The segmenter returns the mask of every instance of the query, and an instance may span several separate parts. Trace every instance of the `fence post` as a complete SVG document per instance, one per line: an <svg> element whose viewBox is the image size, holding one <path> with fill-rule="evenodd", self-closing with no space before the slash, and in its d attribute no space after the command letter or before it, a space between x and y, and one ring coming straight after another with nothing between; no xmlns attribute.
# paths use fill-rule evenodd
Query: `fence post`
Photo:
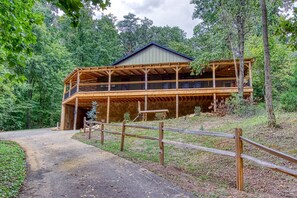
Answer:
<svg viewBox="0 0 297 198"><path fill-rule="evenodd" d="M88 139L91 139L91 133L92 127L92 123L89 123L89 128Z"/></svg>
<svg viewBox="0 0 297 198"><path fill-rule="evenodd" d="M159 125L159 150L160 148L159 153L159 159L160 165L164 166L164 143L162 141L164 137L164 129L163 131L164 122L160 122Z"/></svg>
<svg viewBox="0 0 297 198"><path fill-rule="evenodd" d="M83 129L84 133L86 133L86 117L84 117L84 122L83 120L84 124L84 128Z"/></svg>
<svg viewBox="0 0 297 198"><path fill-rule="evenodd" d="M103 146L104 142L104 122L101 122L101 130L100 128L101 134L101 143Z"/></svg>
<svg viewBox="0 0 297 198"><path fill-rule="evenodd" d="M121 142L121 146L120 151L123 151L124 147L124 143L125 133L125 121L123 121L122 126Z"/></svg>
<svg viewBox="0 0 297 198"><path fill-rule="evenodd" d="M235 138L236 156L236 186L237 190L242 191L243 189L243 157L242 159L241 155L243 152L243 143L240 137L241 135L242 137L242 129L240 128L236 128L235 131Z"/></svg>

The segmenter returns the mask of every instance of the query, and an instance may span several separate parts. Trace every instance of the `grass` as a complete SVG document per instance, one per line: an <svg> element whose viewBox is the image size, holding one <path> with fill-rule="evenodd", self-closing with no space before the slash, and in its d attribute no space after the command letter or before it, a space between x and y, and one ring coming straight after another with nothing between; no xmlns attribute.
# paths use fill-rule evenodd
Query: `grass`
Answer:
<svg viewBox="0 0 297 198"><path fill-rule="evenodd" d="M257 197L279 197L284 196L289 197L295 195L296 179L289 176L258 167L247 161L244 162L245 189L245 193L240 193L235 190L235 159L214 154L187 149L182 149L165 144L165 168L158 165L158 153L159 151L158 142L150 140L145 140L128 137L125 138L125 145L124 152L119 152L120 144L120 136L105 134L105 144L101 146L100 141L99 132L92 133L92 139L88 140L86 134L80 133L76 134L74 138L120 156L137 163L179 185L185 189L194 192L197 196L208 197L248 196ZM263 115L246 118L239 118L235 116L216 117L209 114L203 114L197 117L191 117L165 120L163 124L167 127L200 130L202 125L204 131L222 131L228 133L233 133L235 128L242 128L244 136L250 139L270 147L295 156L297 155L296 146L297 113L277 113L279 128L272 129L266 128L266 117ZM164 136L166 140L171 140L220 149L234 151L234 140L194 135L165 132ZM297 167L289 163L269 155L250 146L245 145L244 149L244 153L281 165L296 169ZM154 137L158 137L158 131L127 128L126 133L132 133ZM152 121L154 122L140 123L145 125L158 126L158 121ZM118 128L109 126L105 128L112 131L122 131Z"/></svg>
<svg viewBox="0 0 297 198"><path fill-rule="evenodd" d="M22 185L25 178L26 173L26 169L25 154L21 147L16 143L11 141L0 140L0 193L1 197L17 197L19 193L19 191Z"/></svg>

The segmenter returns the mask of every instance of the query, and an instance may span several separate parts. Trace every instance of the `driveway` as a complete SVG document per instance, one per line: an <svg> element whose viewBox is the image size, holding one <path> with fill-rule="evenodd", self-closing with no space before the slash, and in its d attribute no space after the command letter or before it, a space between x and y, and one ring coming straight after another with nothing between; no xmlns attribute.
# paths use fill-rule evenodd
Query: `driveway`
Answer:
<svg viewBox="0 0 297 198"><path fill-rule="evenodd" d="M21 131L0 133L0 139L4 139L16 141L23 147L27 154L28 172L20 197L69 197L73 198L78 197L122 197L133 197L137 198L148 197L188 197L189 195L166 180L143 168L138 165L119 157L89 145L87 145L71 138L75 131L52 131L49 129L38 129L36 130L27 130Z"/></svg>

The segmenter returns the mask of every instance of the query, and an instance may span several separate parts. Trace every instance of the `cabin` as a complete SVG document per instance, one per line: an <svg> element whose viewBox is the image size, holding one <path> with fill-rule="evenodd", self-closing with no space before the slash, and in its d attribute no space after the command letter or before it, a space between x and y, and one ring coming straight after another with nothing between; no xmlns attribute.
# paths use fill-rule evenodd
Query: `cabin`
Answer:
<svg viewBox="0 0 297 198"><path fill-rule="evenodd" d="M208 107L217 100L228 97L233 93L238 92L236 81L234 60L215 60L210 62L200 74L194 74L190 65L192 58L155 43L151 43L137 50L133 53L128 55L109 66L87 67L79 67L73 70L64 80L64 89L61 116L61 130L67 130L83 128L83 118L92 106L92 101L98 102L97 113L97 119L109 122L123 121L123 116L127 111L132 119L137 116L140 108L144 111L163 109L168 110L168 117L173 118L193 113L195 106L200 106L202 111L210 111ZM252 97L253 90L252 85L252 75L251 71L253 59L249 58L244 60L245 66L245 78L244 95L247 97ZM154 119L154 114L148 114L145 119ZM211 111L216 111L215 105ZM237 67L239 67L239 62L236 63Z"/></svg>

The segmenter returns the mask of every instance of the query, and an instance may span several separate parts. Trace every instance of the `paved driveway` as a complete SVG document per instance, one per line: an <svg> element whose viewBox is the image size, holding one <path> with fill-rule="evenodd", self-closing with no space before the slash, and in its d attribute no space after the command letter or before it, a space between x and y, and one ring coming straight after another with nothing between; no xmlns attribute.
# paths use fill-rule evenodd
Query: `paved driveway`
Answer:
<svg viewBox="0 0 297 198"><path fill-rule="evenodd" d="M87 145L71 138L75 131L52 131L49 129L38 129L36 130L28 130L13 132L0 133L0 139L6 139L16 141L23 147L27 154L28 174L22 191L20 197L80 197L135 197L139 198L146 197L187 197L186 193L166 180L141 167L138 165L119 157L89 145Z"/></svg>

